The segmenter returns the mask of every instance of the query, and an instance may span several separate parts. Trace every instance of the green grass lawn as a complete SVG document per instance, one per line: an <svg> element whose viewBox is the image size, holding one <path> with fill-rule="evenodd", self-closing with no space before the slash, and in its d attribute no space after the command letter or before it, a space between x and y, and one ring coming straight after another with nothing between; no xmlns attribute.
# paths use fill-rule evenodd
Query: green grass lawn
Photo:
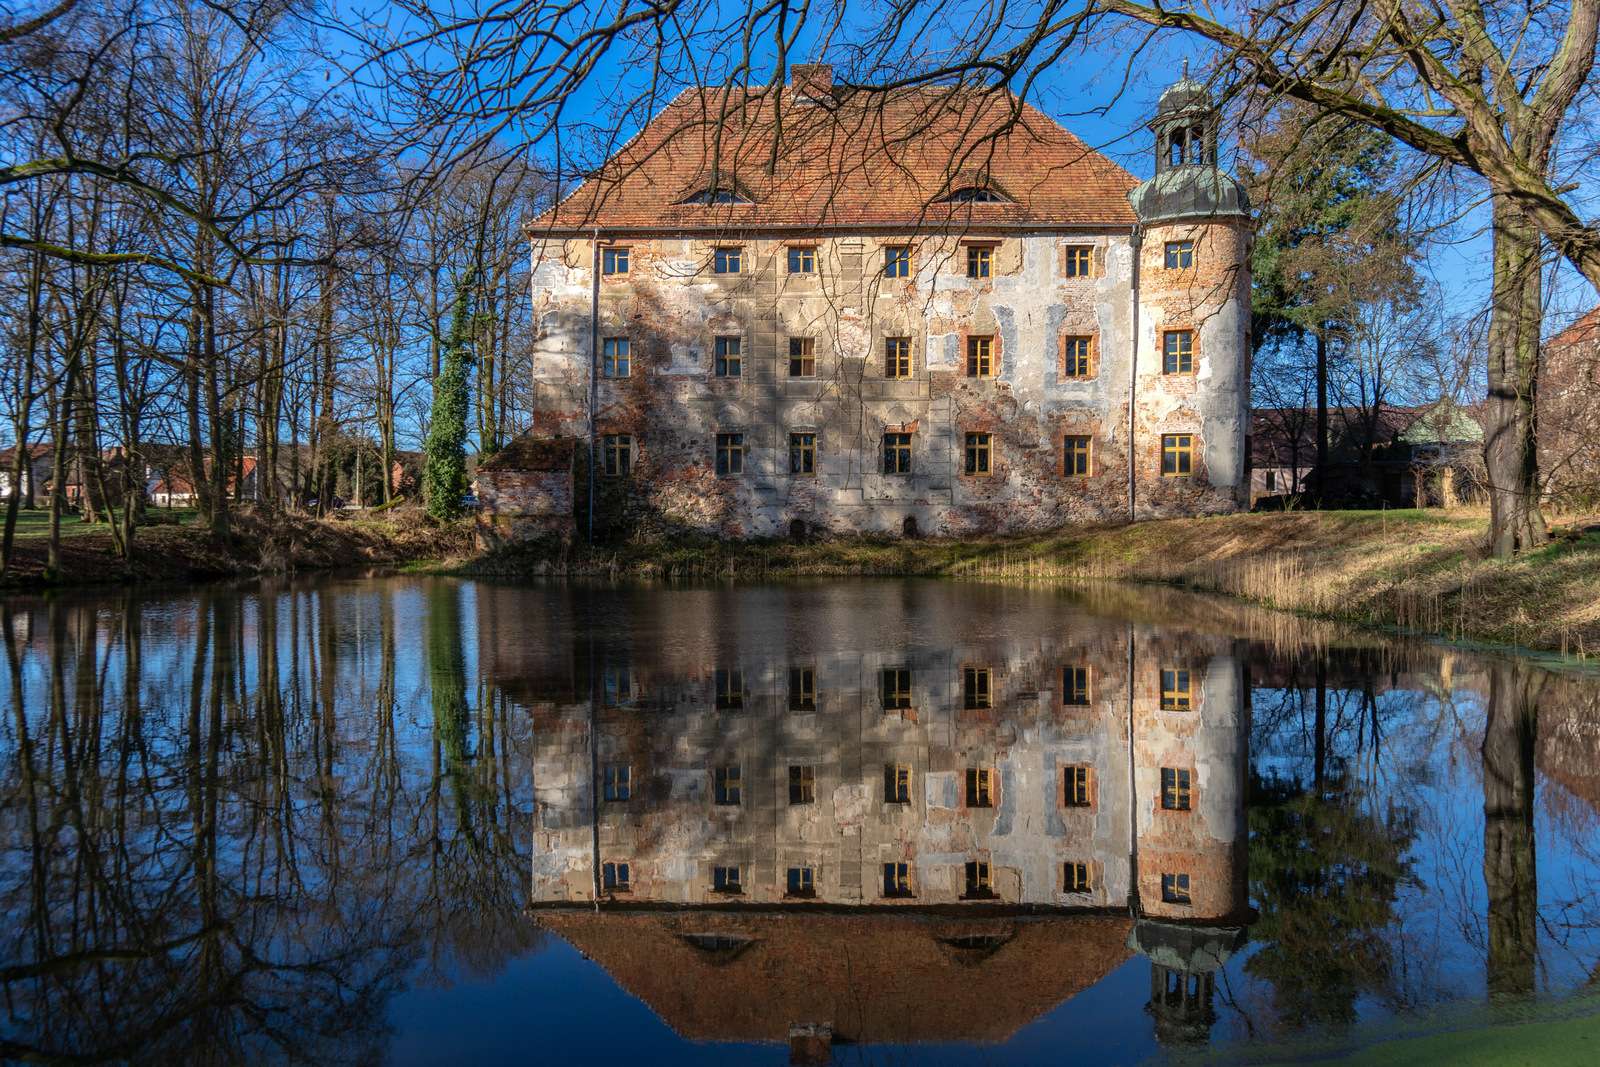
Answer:
<svg viewBox="0 0 1600 1067"><path fill-rule="evenodd" d="M49 537L50 515L48 508L41 507L30 510L22 507L18 512L15 536L20 539ZM196 510L192 508L178 508L168 509L151 507L146 513L145 526L162 525L192 525L196 519ZM62 516L61 529L63 537L97 533L109 533L109 526L104 523L85 523L74 512L64 512Z"/></svg>

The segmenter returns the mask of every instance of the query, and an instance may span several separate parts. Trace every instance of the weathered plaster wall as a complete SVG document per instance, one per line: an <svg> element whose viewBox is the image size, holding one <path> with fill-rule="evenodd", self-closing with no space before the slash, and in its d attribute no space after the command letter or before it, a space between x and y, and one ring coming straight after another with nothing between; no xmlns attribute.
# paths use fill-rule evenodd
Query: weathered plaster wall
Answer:
<svg viewBox="0 0 1600 1067"><path fill-rule="evenodd" d="M1036 529L1126 517L1133 250L1126 233L994 237L699 240L688 238L627 241L632 271L600 280L598 335L629 338L633 374L595 385L595 433L632 433L638 452L631 478L601 486L605 515L742 536L785 533L794 520L827 530L900 532L908 517L924 532L959 533ZM1143 516L1232 509L1241 500L1247 302L1241 310L1243 235L1224 225L1203 228L1201 264L1229 255L1228 287L1200 289L1222 271L1198 268L1182 280L1157 278L1141 309L1137 438ZM534 244L535 372L541 432L583 436L588 432L593 243L551 240ZM1194 318L1202 364L1184 384L1162 379L1154 331L1180 314ZM1183 486L1159 476L1160 433L1179 427L1201 435L1205 463ZM743 432L748 451L743 475L718 478L713 468L715 434ZM1088 478L1062 478L1062 436L1071 432L1094 437L1093 470ZM913 473L908 477L880 472L883 433L914 433ZM788 435L796 430L818 434L818 473L811 478L788 473ZM1083 380L1062 375L1062 338L1091 336L1096 372ZM740 337L745 368L737 380L713 376L713 344L718 335ZM991 432L994 468L986 475L963 474L964 434ZM966 338L993 335L996 367L991 379L965 376ZM911 337L914 364L910 381L885 377L884 339ZM799 379L788 376L788 339L814 339L817 375ZM885 245L912 244L914 276L903 280L882 277ZM982 281L966 278L966 248L976 242L993 249L993 276ZM792 244L817 246L817 274L787 274L784 252ZM1065 248L1091 245L1096 270L1086 279L1065 276ZM711 273L714 248L740 246L745 269L735 276ZM1161 258L1148 239L1141 271L1148 287Z"/></svg>
<svg viewBox="0 0 1600 1067"><path fill-rule="evenodd" d="M475 514L475 534L480 548L489 548L537 534L552 533L569 536L574 530L574 487L572 470L559 471L483 470L474 478L473 488L479 504Z"/></svg>

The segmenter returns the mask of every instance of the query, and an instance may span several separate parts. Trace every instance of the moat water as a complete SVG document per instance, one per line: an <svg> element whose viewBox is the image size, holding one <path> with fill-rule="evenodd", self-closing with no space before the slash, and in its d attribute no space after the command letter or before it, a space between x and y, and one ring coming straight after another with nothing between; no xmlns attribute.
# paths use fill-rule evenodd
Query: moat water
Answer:
<svg viewBox="0 0 1600 1067"><path fill-rule="evenodd" d="M1276 1063L1535 1018L1544 1032L1594 1019L1600 954L1600 679L1525 660L1359 636L1177 594L878 580L755 587L622 589L391 577L0 600L0 993L0 1058L123 1062L488 1063L555 1062L1129 1063L1193 1056Z"/></svg>

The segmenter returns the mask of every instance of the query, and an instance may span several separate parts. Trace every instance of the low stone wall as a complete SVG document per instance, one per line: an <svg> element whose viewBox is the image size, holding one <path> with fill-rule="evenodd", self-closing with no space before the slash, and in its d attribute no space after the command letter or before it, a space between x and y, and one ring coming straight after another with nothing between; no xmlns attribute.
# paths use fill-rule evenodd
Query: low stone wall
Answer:
<svg viewBox="0 0 1600 1067"><path fill-rule="evenodd" d="M505 470L480 471L474 483L478 503L476 534L478 549L487 550L534 537L552 534L570 538L575 532L573 475L569 469L557 471Z"/></svg>

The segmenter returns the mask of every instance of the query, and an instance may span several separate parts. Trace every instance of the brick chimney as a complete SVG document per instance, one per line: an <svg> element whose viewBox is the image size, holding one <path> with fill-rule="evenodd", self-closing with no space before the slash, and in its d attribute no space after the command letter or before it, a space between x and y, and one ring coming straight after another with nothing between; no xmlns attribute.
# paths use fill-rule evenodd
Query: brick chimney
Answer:
<svg viewBox="0 0 1600 1067"><path fill-rule="evenodd" d="M819 100L831 96L833 81L833 67L828 64L795 64L790 69L790 84L798 98L805 100Z"/></svg>

